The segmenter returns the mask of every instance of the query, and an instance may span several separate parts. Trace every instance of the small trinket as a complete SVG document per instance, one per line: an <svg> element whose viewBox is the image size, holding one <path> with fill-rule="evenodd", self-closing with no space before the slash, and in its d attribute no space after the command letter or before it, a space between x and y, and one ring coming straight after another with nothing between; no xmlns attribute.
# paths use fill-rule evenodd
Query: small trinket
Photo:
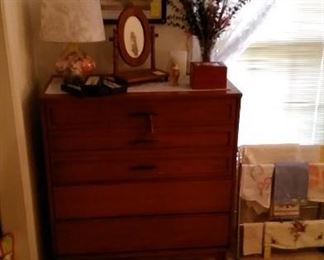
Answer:
<svg viewBox="0 0 324 260"><path fill-rule="evenodd" d="M177 86L179 85L180 69L178 65L179 64L173 63L172 63L170 75L170 81L172 86Z"/></svg>

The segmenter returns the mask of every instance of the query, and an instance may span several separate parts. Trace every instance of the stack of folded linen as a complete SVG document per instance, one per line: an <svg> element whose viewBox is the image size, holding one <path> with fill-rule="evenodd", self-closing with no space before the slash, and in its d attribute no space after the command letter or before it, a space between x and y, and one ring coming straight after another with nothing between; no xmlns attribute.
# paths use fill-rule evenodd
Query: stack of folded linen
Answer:
<svg viewBox="0 0 324 260"><path fill-rule="evenodd" d="M276 218L280 218L281 222L266 222L259 223L258 221L266 216L254 218L255 223L245 223L241 224L243 228L243 255L262 254L262 251L271 253L271 247L293 249L307 247L315 247L324 246L324 220L291 221L300 216L300 205L307 201L324 202L324 145L315 145L277 144L275 145L251 145L243 146L239 148L241 159L241 168L240 197L245 201L245 205L252 208L257 215L267 212L271 209L272 216ZM283 222L282 219L289 219L290 221Z"/></svg>

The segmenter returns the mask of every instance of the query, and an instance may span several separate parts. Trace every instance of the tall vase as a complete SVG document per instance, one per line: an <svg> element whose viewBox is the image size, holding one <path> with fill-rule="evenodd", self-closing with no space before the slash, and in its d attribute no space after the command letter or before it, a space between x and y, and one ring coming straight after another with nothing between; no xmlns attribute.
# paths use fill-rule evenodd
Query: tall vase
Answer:
<svg viewBox="0 0 324 260"><path fill-rule="evenodd" d="M201 62L202 60L201 50L199 41L197 36L189 34L187 36L187 54L188 52L187 61L187 74L191 73L190 72L190 66L191 62Z"/></svg>
<svg viewBox="0 0 324 260"><path fill-rule="evenodd" d="M188 56L188 60L191 62L201 62L201 61L205 62L209 62L211 61L211 57L214 45L212 42L207 43L205 44L199 41L198 37L194 35L188 34L187 43Z"/></svg>

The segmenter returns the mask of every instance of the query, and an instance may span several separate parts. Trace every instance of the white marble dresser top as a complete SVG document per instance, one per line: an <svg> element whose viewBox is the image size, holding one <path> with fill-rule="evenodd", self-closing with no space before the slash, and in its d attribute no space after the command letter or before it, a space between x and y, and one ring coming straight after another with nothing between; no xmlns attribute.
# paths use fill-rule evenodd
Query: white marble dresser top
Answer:
<svg viewBox="0 0 324 260"><path fill-rule="evenodd" d="M205 89L199 90L195 89L191 89L189 85L189 77L187 77L186 81L178 86L171 86L169 82L155 82L147 83L139 85L135 85L130 87L128 87L128 93L133 93L154 92L174 92L195 91L210 91L210 89ZM60 77L53 77L47 88L45 92L45 94L67 94L67 93L61 90L62 78Z"/></svg>

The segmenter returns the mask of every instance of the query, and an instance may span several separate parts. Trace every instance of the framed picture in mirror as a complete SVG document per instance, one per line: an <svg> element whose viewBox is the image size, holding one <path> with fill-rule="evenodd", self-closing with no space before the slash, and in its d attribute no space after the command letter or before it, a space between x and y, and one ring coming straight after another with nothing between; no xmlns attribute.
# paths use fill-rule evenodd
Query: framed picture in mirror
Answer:
<svg viewBox="0 0 324 260"><path fill-rule="evenodd" d="M118 18L120 14L126 6L130 4L140 7L146 16L149 21L149 23L153 23L162 24L166 22L166 16L167 0L100 0L101 4L104 21L106 23L117 23Z"/></svg>

